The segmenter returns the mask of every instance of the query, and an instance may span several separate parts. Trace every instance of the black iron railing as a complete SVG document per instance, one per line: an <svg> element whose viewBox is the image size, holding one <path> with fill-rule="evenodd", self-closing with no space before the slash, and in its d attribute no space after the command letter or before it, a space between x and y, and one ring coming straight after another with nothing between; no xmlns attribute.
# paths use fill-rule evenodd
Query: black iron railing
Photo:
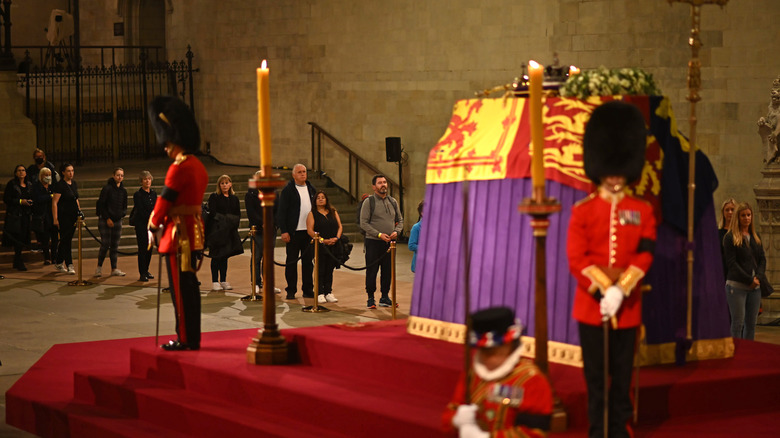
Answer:
<svg viewBox="0 0 780 438"><path fill-rule="evenodd" d="M312 152L312 169L318 172L324 173L337 185L347 191L353 201L359 200L362 193L371 193L370 189L372 176L376 174L384 174L388 182L389 194L397 199L400 187L397 181L393 180L368 161L360 156L316 123L308 122L311 126ZM337 169L340 171L327 173L328 169ZM347 169L346 175L340 170ZM328 162L323 162L324 157Z"/></svg>
<svg viewBox="0 0 780 438"><path fill-rule="evenodd" d="M147 158L163 154L161 149L154 147L153 133L147 120L145 108L156 95L178 95L194 109L193 74L199 70L192 68L193 54L189 46L184 60L174 61L160 60L160 47L140 46L82 46L83 59L93 59L95 64L86 66L82 63L68 63L68 58L74 56L71 52L59 53L46 46L28 46L27 49L39 49L36 62L27 50L18 75L18 85L25 93L25 111L36 126L39 146L51 157L59 162L113 162L118 160ZM127 49L138 53L137 61L132 63L116 63L125 58Z"/></svg>

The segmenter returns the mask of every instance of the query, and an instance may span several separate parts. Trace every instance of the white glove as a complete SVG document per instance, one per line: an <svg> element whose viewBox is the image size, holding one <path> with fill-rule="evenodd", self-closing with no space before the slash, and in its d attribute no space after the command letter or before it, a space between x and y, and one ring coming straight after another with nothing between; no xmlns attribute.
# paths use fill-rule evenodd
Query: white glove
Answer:
<svg viewBox="0 0 780 438"><path fill-rule="evenodd" d="M147 232L148 243L148 247L147 250L151 250L153 247L155 243L155 239L154 232L150 229L148 229Z"/></svg>
<svg viewBox="0 0 780 438"><path fill-rule="evenodd" d="M459 438L489 438L491 433L481 430L478 425L474 424L465 424L459 428Z"/></svg>
<svg viewBox="0 0 780 438"><path fill-rule="evenodd" d="M453 427L460 428L464 425L469 424L476 424L476 413L478 409L477 405L473 404L467 405L459 405L455 414L452 420Z"/></svg>
<svg viewBox="0 0 780 438"><path fill-rule="evenodd" d="M607 288L600 302L600 311L602 316L610 318L616 314L622 303L624 296L624 292L617 286L614 285Z"/></svg>

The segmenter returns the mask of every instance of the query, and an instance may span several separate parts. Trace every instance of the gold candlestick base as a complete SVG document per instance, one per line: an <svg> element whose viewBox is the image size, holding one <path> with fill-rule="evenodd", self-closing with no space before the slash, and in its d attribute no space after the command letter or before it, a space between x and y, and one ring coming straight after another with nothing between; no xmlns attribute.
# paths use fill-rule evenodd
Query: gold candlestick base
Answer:
<svg viewBox="0 0 780 438"><path fill-rule="evenodd" d="M262 292L263 296L263 328L258 331L258 337L254 338L247 348L247 359L249 363L260 365L281 365L291 363L290 351L286 340L279 331L276 321L276 298L274 292L275 281L273 260L274 258L275 230L273 226L263 226L263 254L266 261L263 266L264 283ZM263 210L263 223L269 225L274 223L273 207L276 196L275 191L281 188L288 182L277 174L272 174L271 166L264 166L262 176L258 179L259 197Z"/></svg>

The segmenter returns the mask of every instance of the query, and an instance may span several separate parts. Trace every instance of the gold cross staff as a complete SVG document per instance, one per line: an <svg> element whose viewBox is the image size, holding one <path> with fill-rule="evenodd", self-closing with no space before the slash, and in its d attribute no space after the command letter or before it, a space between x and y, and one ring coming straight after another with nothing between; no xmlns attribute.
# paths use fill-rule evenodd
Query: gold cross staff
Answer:
<svg viewBox="0 0 780 438"><path fill-rule="evenodd" d="M696 129L697 118L696 113L696 103L701 99L698 93L701 86L701 64L698 53L702 45L700 37L701 6L708 4L716 4L722 7L726 5L729 0L666 0L670 3L687 3L691 5L691 28L689 42L691 49L691 58L688 64L688 75L687 80L688 94L687 99L690 103L689 159L688 208L687 236L688 238L687 265L687 326L686 337L688 341L692 340L692 301L694 251L693 253L694 221L693 215L694 209L695 171Z"/></svg>

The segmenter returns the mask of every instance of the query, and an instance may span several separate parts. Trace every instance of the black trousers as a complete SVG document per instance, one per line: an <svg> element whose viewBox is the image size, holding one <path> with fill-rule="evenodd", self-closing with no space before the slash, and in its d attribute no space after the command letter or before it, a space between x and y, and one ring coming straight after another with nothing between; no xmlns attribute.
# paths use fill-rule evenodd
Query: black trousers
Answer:
<svg viewBox="0 0 780 438"><path fill-rule="evenodd" d="M149 268L152 255L152 250L148 250L148 234L147 229L144 225L144 228L136 227L135 232L138 248L137 263L139 275L140 277L144 277L149 272Z"/></svg>
<svg viewBox="0 0 780 438"><path fill-rule="evenodd" d="M58 234L56 228L50 227L39 232L35 232L37 242L38 242L43 252L44 260L48 260L52 262L56 262L58 245Z"/></svg>
<svg viewBox="0 0 780 438"><path fill-rule="evenodd" d="M73 224L67 224L60 220L59 235L59 246L56 261L59 264L64 262L67 266L73 264L72 255L72 241L76 228Z"/></svg>
<svg viewBox="0 0 780 438"><path fill-rule="evenodd" d="M176 331L179 342L197 348L199 347L201 335L201 300L197 276L195 270L197 263L196 252L191 252L191 263L193 271L189 272L180 272L179 262L175 254L165 254L165 256L172 301L174 306L176 321Z"/></svg>
<svg viewBox="0 0 780 438"><path fill-rule="evenodd" d="M380 291L382 296L387 296L391 285L391 257L387 254L390 244L382 240L369 239L365 239L365 256L367 268L366 271L366 278L365 289L369 297L373 298L376 288L376 275L381 268L380 279ZM381 261L377 262L381 257Z"/></svg>
<svg viewBox="0 0 780 438"><path fill-rule="evenodd" d="M211 274L212 282L227 282L226 278L228 265L228 257L220 257L218 258L211 258L210 266L211 268Z"/></svg>
<svg viewBox="0 0 780 438"><path fill-rule="evenodd" d="M294 296L297 290L297 261L299 256L301 257L302 291L305 297L313 296L313 251L311 243L311 238L306 231L302 230L290 234L291 239L286 246L285 278L287 283L286 290L288 296Z"/></svg>
<svg viewBox="0 0 780 438"><path fill-rule="evenodd" d="M321 295L326 295L332 293L333 273L336 266L336 261L329 255L326 252L325 246L324 245L320 248L318 265L319 283L319 289L318 293ZM327 246L327 250L332 251L335 246Z"/></svg>
<svg viewBox="0 0 780 438"><path fill-rule="evenodd" d="M611 383L609 387L609 437L629 437L628 424L632 417L633 407L630 393L637 328L613 330L609 328L609 372L611 379ZM604 356L603 327L595 326L579 323L579 330L584 366L584 372L588 394L589 438L604 437L603 411L604 407Z"/></svg>
<svg viewBox="0 0 780 438"><path fill-rule="evenodd" d="M260 228L252 238L254 243L254 267L251 266L252 261L250 259L250 269L254 268L255 281L257 286L262 286L263 282L262 262L263 256L263 246L264 240L262 234L262 228Z"/></svg>

